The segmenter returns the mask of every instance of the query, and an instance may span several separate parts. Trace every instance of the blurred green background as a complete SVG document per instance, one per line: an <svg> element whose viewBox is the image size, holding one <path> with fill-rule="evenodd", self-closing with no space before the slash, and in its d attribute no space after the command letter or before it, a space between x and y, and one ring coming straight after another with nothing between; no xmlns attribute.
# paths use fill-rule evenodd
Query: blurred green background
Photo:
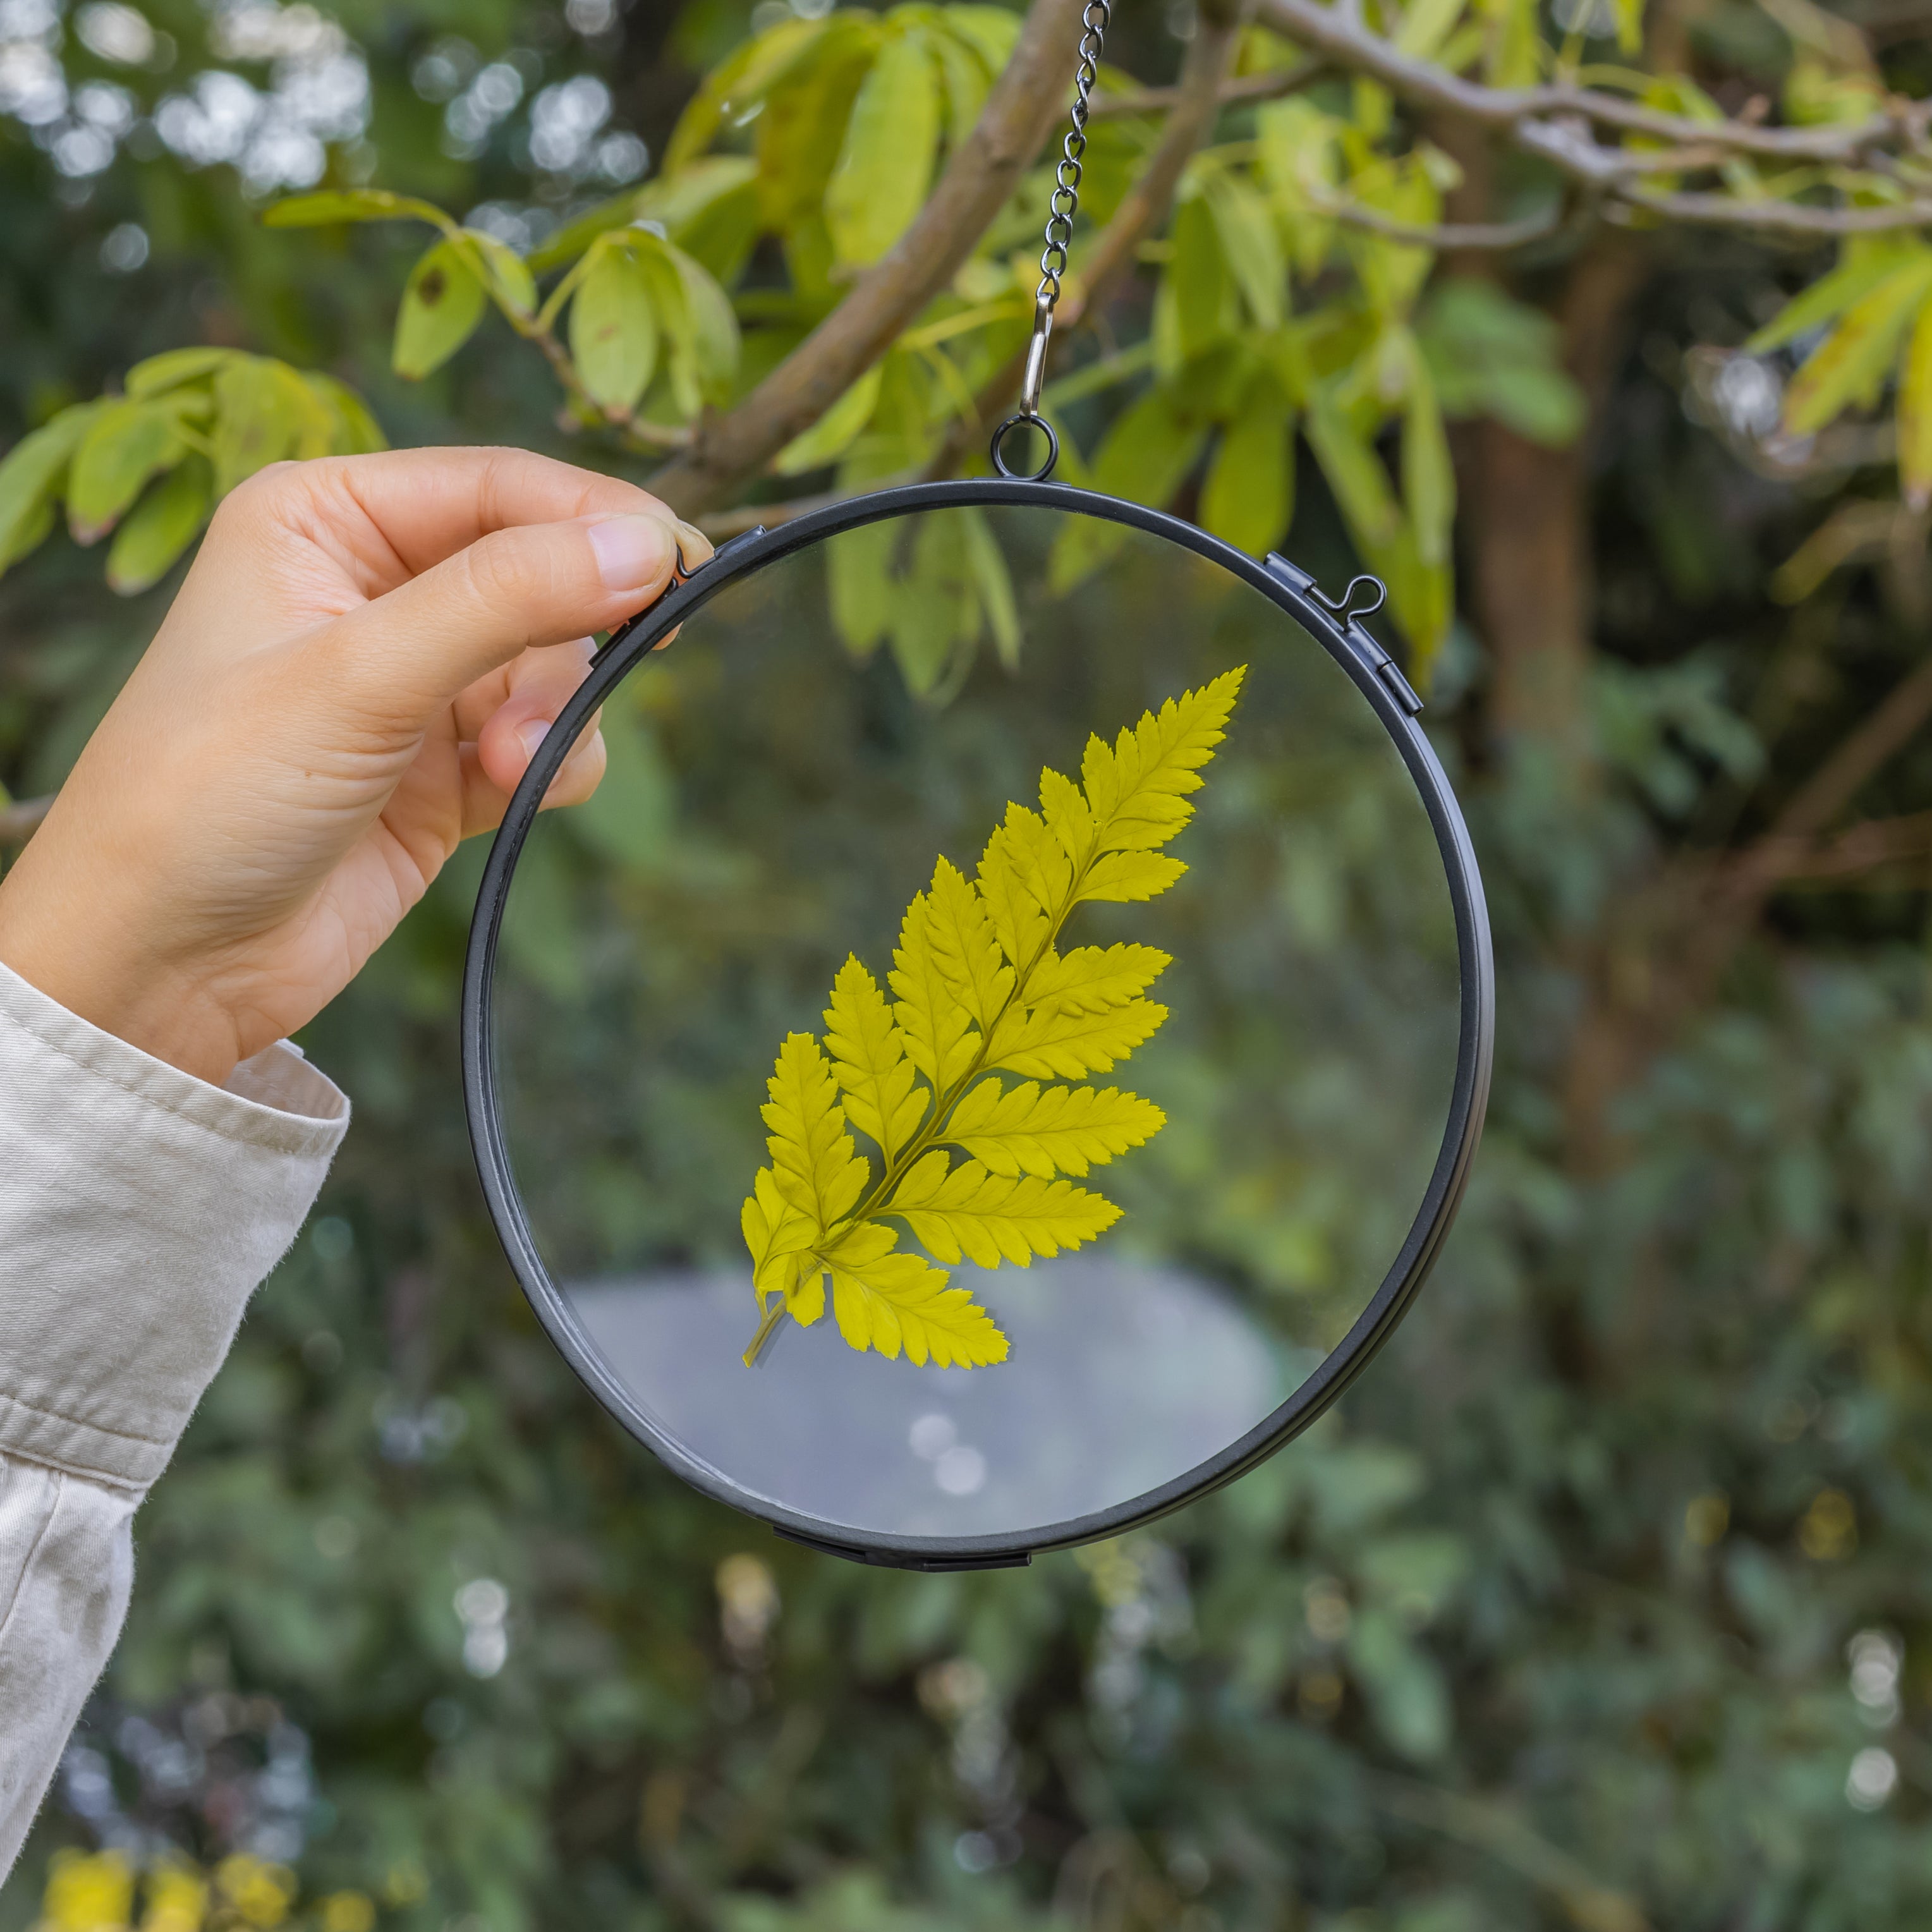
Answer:
<svg viewBox="0 0 1932 1932"><path fill-rule="evenodd" d="M434 1932L1024 1928L1382 1932L1920 1926L1932 1911L1931 1040L1922 841L1765 850L1762 836L1923 662L1932 604L1924 517L1890 495L1888 442L1811 467L1762 460L1747 337L1817 259L1691 230L1617 256L1618 328L1586 381L1592 433L1556 465L1581 508L1580 543L1552 557L1486 424L1456 432L1472 588L1441 652L1426 718L1477 830L1502 967L1498 1085L1471 1195L1434 1282L1376 1369L1316 1431L1231 1490L1118 1543L980 1576L868 1574L792 1548L681 1488L602 1414L535 1329L483 1215L461 1119L454 1001L481 848L469 849L304 1044L353 1096L356 1122L309 1228L271 1281L136 1531L137 1588L125 1637L0 1908L0 1928L125 1923L116 1868L59 1856L170 1843L225 1878L212 1922ZM119 8L0 1L0 442L16 437L158 350L203 341L275 354L354 382L397 443L494 440L629 464L561 425L542 362L497 328L420 385L388 373L390 322L418 236L264 231L262 200L332 175L424 194L509 232L644 175L701 74L764 20L730 1L568 0ZM60 538L0 581L0 775L17 798L54 788L160 616L167 589L120 602ZM1907 825L1932 807L1932 754L1910 719L1836 808ZM672 787L650 862L748 918L759 885L728 869ZM1190 16L1134 0L1108 52L1149 85L1172 79ZM1340 514L1304 459L1291 547L1324 583L1354 567ZM1580 354L1602 287L1557 259L1516 273ZM1564 674L1525 696L1522 627L1548 622L1552 571L1583 621L1549 645ZM1751 8L1693 10L1706 67L1761 61ZM1877 42L1909 82L1927 25L1895 10ZM1821 529L1829 554L1776 574Z"/></svg>

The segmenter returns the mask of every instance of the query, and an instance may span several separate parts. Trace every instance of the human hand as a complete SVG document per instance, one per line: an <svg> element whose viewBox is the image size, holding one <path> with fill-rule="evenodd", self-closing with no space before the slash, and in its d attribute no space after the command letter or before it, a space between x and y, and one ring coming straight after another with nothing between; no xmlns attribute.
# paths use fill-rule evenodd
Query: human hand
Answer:
<svg viewBox="0 0 1932 1932"><path fill-rule="evenodd" d="M677 567L710 556L707 541L634 486L513 449L423 449L273 466L223 502L172 608L0 892L0 961L74 1012L190 1072L219 1084L237 1064L304 1024L350 981L424 891L462 838L496 826L540 738L586 674L591 632L615 626L661 594ZM583 736L551 786L547 804L578 802L595 789L604 765L601 736Z"/></svg>

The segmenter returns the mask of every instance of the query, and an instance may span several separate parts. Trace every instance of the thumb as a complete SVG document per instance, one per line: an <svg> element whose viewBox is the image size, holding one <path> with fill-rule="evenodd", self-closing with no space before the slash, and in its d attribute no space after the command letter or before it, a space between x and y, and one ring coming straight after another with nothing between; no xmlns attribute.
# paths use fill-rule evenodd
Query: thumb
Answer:
<svg viewBox="0 0 1932 1932"><path fill-rule="evenodd" d="M663 516L632 512L511 527L493 532L351 614L332 628L343 658L335 668L347 689L380 694L383 707L400 719L425 719L476 680L534 646L554 645L616 626L658 597L672 582L680 560L678 528Z"/></svg>

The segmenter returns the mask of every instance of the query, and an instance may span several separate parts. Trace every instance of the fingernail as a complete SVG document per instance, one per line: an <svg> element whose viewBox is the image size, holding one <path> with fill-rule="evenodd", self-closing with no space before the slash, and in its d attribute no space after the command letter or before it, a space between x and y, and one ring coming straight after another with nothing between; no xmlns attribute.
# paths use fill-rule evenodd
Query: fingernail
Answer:
<svg viewBox="0 0 1932 1932"><path fill-rule="evenodd" d="M532 719L517 728L515 734L524 750L526 761L533 758L550 730L550 722L542 719Z"/></svg>
<svg viewBox="0 0 1932 1932"><path fill-rule="evenodd" d="M590 526L587 534L603 584L611 592L638 590L660 583L670 574L674 538L665 524L653 516L640 514L613 517Z"/></svg>
<svg viewBox="0 0 1932 1932"><path fill-rule="evenodd" d="M709 558L713 553L714 547L710 539L695 525L680 518L675 525L687 563L693 566Z"/></svg>

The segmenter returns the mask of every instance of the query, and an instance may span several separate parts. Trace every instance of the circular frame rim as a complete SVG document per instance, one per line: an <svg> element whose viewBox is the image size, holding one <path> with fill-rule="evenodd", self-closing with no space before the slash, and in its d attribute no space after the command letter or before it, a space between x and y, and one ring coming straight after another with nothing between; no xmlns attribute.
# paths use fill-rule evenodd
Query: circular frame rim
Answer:
<svg viewBox="0 0 1932 1932"><path fill-rule="evenodd" d="M1409 705L1420 708L1385 652L1357 621L1339 622L1306 573L1279 556L1263 562L1169 514L1051 481L992 476L906 485L845 500L736 538L612 635L543 742L508 803L485 864L466 948L460 1012L465 1114L487 1205L512 1270L548 1336L604 1408L662 1462L700 1492L768 1524L784 1537L854 1560L897 1568L947 1570L1019 1565L1034 1554L1117 1535L1167 1514L1238 1478L1305 1430L1337 1400L1387 1340L1431 1271L1465 1190L1486 1108L1495 1034L1495 973L1485 896L1467 825L1441 764ZM868 1531L802 1514L742 1486L660 1428L609 1371L542 1262L516 1184L500 1116L490 1024L496 950L514 868L548 786L596 709L661 639L730 585L828 536L892 517L950 506L1034 506L1101 518L1176 543L1224 568L1294 618L1352 680L1394 742L1428 813L1448 876L1456 931L1460 1016L1456 1071L1444 1138L1414 1220L1382 1283L1342 1339L1281 1405L1222 1450L1157 1487L1097 1511L1023 1532L922 1538Z"/></svg>

